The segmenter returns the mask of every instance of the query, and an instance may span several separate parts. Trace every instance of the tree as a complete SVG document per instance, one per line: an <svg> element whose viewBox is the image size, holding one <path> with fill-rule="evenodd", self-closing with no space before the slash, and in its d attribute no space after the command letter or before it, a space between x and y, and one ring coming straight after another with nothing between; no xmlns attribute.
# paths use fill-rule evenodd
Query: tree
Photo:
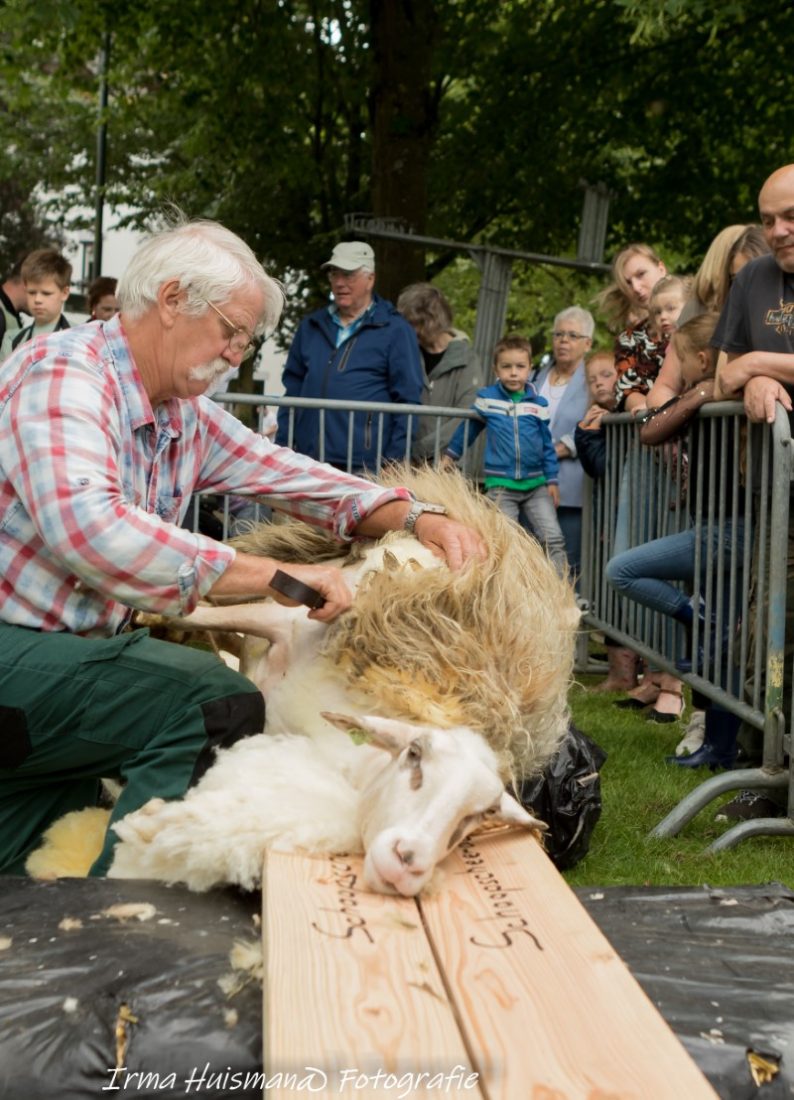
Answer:
<svg viewBox="0 0 794 1100"><path fill-rule="evenodd" d="M401 222L409 230L424 235L427 221L427 181L430 156L437 130L441 85L432 81L432 65L438 31L438 20L435 4L400 0L372 0L370 7L372 66L370 93L372 124L372 208L375 215ZM384 240L379 243L379 289L387 298L395 298L402 287L425 278L424 251L407 243Z"/></svg>
<svg viewBox="0 0 794 1100"><path fill-rule="evenodd" d="M663 31L648 39L650 0L434 0L237 0L209 7L198 0L73 0L68 6L54 0L7 0L0 35L0 139L0 180L17 178L26 197L37 183L56 195L61 221L77 203L93 206L98 49L103 28L112 28L107 200L132 206L143 225L171 200L194 216L216 217L241 234L291 287L292 319L328 294L318 266L345 230L345 215L359 210L402 220L434 237L496 242L532 251L574 255L582 200L581 180L601 181L612 190L609 248L642 237L692 267L722 224L754 218L755 193L765 173L793 157L794 112L787 74L793 39L786 10L758 0L715 6L700 0L665 0ZM378 243L381 285L391 292L429 270L439 271L455 257Z"/></svg>

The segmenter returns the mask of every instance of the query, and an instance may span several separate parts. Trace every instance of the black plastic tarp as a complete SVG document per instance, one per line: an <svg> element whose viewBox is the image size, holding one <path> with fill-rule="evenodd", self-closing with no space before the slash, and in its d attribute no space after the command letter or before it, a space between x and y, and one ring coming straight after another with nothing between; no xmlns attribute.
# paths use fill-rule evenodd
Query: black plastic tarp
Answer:
<svg viewBox="0 0 794 1100"><path fill-rule="evenodd" d="M233 969L229 957L236 940L256 944L259 898L230 889L196 895L180 887L114 880L63 880L45 885L21 878L0 878L0 1100L79 1100L132 1094L138 1100L167 1096L259 1098L262 1094L262 1001L259 981ZM794 892L775 884L739 888L582 888L577 895L724 1100L777 1100L794 1095ZM768 1083L756 1086L750 1072L748 1049L778 1072ZM143 920L111 909L119 903L148 906ZM127 1074L112 1077L121 1050Z"/></svg>
<svg viewBox="0 0 794 1100"><path fill-rule="evenodd" d="M0 1096L5 1100L81 1100L130 1095L136 1098L194 1095L214 1097L262 1098L261 1083L245 1089L245 1075L262 1071L262 997L259 979L245 982L244 972L234 970L229 957L236 941L262 942L253 918L260 900L229 889L200 895L154 883L71 879L48 883L10 877L0 879ZM128 916L112 907L121 904L143 906ZM113 1076L120 1050L128 1073ZM186 1091L185 1081L194 1073L195 1086Z"/></svg>
<svg viewBox="0 0 794 1100"><path fill-rule="evenodd" d="M631 887L577 890L577 895L723 1100L744 1100L751 1097L772 1100L794 1096L794 892L777 883L763 886L668 888ZM760 1086L754 1082L747 1053L751 1051L778 1070L776 1076Z"/></svg>

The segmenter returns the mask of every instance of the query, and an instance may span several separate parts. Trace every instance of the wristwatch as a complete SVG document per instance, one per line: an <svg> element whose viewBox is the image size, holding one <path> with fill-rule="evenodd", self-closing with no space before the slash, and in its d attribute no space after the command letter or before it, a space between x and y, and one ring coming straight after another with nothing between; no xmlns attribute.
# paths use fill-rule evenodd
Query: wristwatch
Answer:
<svg viewBox="0 0 794 1100"><path fill-rule="evenodd" d="M414 500L405 518L403 525L403 529L408 532L413 534L415 530L415 526L418 519L423 513L429 513L443 515L447 515L447 510L445 506L438 504L423 502L418 500Z"/></svg>

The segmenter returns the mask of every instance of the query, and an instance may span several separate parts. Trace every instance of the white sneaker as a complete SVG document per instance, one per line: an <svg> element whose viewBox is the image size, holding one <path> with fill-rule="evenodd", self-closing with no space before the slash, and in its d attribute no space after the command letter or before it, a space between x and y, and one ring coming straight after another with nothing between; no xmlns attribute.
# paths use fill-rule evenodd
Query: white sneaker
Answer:
<svg viewBox="0 0 794 1100"><path fill-rule="evenodd" d="M675 749L675 756L681 756L690 755L699 749L703 743L705 734L705 710L693 710L692 714L683 737Z"/></svg>

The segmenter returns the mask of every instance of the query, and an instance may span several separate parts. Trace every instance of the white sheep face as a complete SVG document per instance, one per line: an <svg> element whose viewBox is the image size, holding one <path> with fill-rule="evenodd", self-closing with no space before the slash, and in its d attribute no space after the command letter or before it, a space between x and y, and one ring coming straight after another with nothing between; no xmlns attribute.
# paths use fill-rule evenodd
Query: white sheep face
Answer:
<svg viewBox="0 0 794 1100"><path fill-rule="evenodd" d="M371 744L389 753L392 759L373 774L361 792L359 807L359 829L365 853L364 876L367 887L377 892L413 896L419 893L431 878L437 864L484 820L503 821L543 831L546 825L531 816L504 788L495 756L482 737L464 726L446 730L372 716L354 717L324 712L322 716L338 727L362 735Z"/></svg>

